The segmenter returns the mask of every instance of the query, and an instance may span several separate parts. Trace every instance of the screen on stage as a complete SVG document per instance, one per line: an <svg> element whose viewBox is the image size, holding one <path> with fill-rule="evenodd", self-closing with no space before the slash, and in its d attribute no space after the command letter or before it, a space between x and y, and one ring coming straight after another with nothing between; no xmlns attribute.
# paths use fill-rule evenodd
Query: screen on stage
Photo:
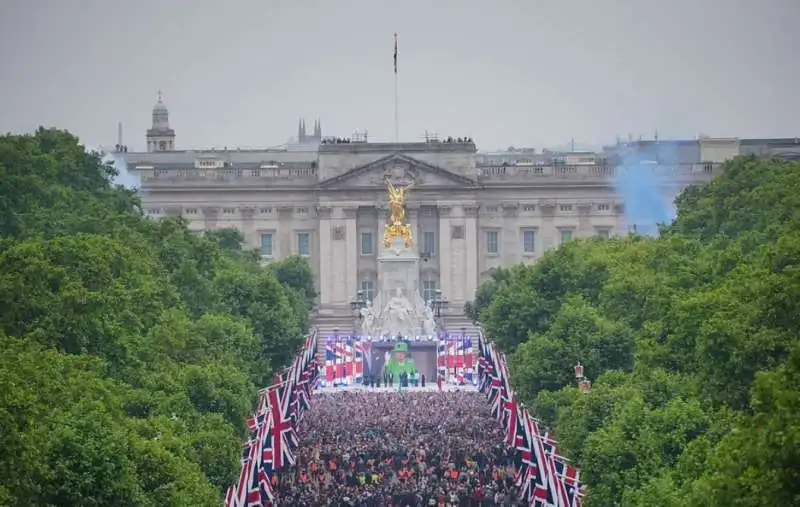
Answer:
<svg viewBox="0 0 800 507"><path fill-rule="evenodd" d="M396 380L403 371L409 374L415 373L424 374L428 381L435 381L437 373L437 343L432 341L398 341L394 342L373 342L370 347L369 354L364 354L364 375L383 379L384 372L391 373Z"/></svg>

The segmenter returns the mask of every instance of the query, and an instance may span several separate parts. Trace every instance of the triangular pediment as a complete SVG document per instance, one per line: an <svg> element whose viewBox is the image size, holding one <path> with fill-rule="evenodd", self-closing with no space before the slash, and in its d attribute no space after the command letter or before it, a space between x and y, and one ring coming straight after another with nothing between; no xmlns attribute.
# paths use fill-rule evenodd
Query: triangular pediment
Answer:
<svg viewBox="0 0 800 507"><path fill-rule="evenodd" d="M318 188L372 188L385 186L387 180L397 184L405 185L413 183L415 188L438 187L473 187L478 186L477 181L449 171L437 166L400 154L393 154L361 166L356 167L342 174L318 183Z"/></svg>

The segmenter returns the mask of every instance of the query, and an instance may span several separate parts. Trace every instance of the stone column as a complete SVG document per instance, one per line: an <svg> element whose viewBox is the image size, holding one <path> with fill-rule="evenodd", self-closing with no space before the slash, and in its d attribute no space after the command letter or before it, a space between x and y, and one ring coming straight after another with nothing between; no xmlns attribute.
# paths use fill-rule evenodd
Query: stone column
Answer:
<svg viewBox="0 0 800 507"><path fill-rule="evenodd" d="M577 204L578 216L578 225L576 233L576 237L590 237L594 235L594 231L591 220L591 212L592 204L589 202L581 202Z"/></svg>
<svg viewBox="0 0 800 507"><path fill-rule="evenodd" d="M518 261L518 257L520 238L517 220L519 206L517 202L505 201L502 204L503 220L501 239L502 243L501 252L502 265L515 265Z"/></svg>
<svg viewBox="0 0 800 507"><path fill-rule="evenodd" d="M346 278L345 282L347 299L354 298L359 287L358 278L359 241L357 227L357 207L347 207L343 209L345 221L345 230L344 230L346 246L345 250L346 266Z"/></svg>
<svg viewBox="0 0 800 507"><path fill-rule="evenodd" d="M244 206L239 209L242 218L241 231L245 239L245 244L252 248L259 246L253 220L256 208L251 206Z"/></svg>
<svg viewBox="0 0 800 507"><path fill-rule="evenodd" d="M452 272L451 255L450 226L450 217L452 210L452 206L442 206L438 206L439 226L438 241L439 245L440 288L442 292L442 296L447 299L453 299L451 279Z"/></svg>
<svg viewBox="0 0 800 507"><path fill-rule="evenodd" d="M407 221L412 232L413 240L415 246L414 248L416 252L421 252L422 247L421 243L422 239L420 235L419 220L420 205L416 204L407 204L406 207L407 217Z"/></svg>
<svg viewBox="0 0 800 507"><path fill-rule="evenodd" d="M542 253L552 248L557 245L556 240L556 233L554 225L555 203L549 200L547 201L542 201L539 205L542 216L542 229L540 232L542 248Z"/></svg>
<svg viewBox="0 0 800 507"><path fill-rule="evenodd" d="M281 206L277 208L278 221L277 230L277 251L272 258L278 259L287 257L293 253L293 239L294 234L293 227L293 207L287 206Z"/></svg>
<svg viewBox="0 0 800 507"><path fill-rule="evenodd" d="M329 222L329 227L328 236L330 244L330 249L328 263L330 270L328 277L328 284L331 304L335 306L340 307L346 304L351 296L347 291L347 241L351 238L347 238L346 223L344 219L344 212L342 208L337 207L332 210L332 218Z"/></svg>
<svg viewBox="0 0 800 507"><path fill-rule="evenodd" d="M465 233L464 229L465 225L463 206L454 206L453 212L450 218L450 229L447 237L442 240L449 241L450 247L451 259L449 263L452 294L449 299L459 307L467 300L466 276L467 254L468 248L466 244ZM440 269L447 269L444 264L440 264Z"/></svg>
<svg viewBox="0 0 800 507"><path fill-rule="evenodd" d="M330 305L333 301L331 287L333 271L332 266L333 249L332 243L334 232L331 221L332 208L328 206L318 206L317 213L319 225L318 235L319 239L319 264L320 268L319 281L319 300L322 307Z"/></svg>
<svg viewBox="0 0 800 507"><path fill-rule="evenodd" d="M219 213L219 207L202 207L201 210L203 214L204 220L204 229L207 231L213 230L217 228L218 219Z"/></svg>
<svg viewBox="0 0 800 507"><path fill-rule="evenodd" d="M479 275L478 257L480 250L478 231L478 205L464 206L465 222L466 266L466 296L468 300L473 300L478 285Z"/></svg>

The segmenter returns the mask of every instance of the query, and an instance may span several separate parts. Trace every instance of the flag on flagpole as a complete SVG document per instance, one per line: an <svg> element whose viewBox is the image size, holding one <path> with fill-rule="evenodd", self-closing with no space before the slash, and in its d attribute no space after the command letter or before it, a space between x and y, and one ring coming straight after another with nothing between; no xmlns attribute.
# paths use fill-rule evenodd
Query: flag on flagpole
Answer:
<svg viewBox="0 0 800 507"><path fill-rule="evenodd" d="M393 57L394 67L394 73L397 74L397 62L398 54L397 37L397 33L395 33L394 36L394 53Z"/></svg>

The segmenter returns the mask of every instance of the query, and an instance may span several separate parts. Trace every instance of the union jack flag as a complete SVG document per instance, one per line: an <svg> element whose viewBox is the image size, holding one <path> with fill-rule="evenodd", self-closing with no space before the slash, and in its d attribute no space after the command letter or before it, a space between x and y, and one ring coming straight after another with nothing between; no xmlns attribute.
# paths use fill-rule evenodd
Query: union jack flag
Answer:
<svg viewBox="0 0 800 507"><path fill-rule="evenodd" d="M471 338L459 335L455 336L449 335L439 340L437 347L437 354L438 370L443 371L461 369L465 371L469 371L473 368L475 360Z"/></svg>
<svg viewBox="0 0 800 507"><path fill-rule="evenodd" d="M538 470L540 471L541 481L543 488L547 492L549 504L541 504L544 505L554 505L557 507L568 507L567 500L564 489L558 486L562 483L556 476L553 463L552 456L547 454L537 422L528 413L527 422L532 439L531 441Z"/></svg>
<svg viewBox="0 0 800 507"><path fill-rule="evenodd" d="M245 506L248 500L249 488L254 472L257 467L258 459L258 452L260 444L259 439L254 439L249 441L245 444L242 456L242 465L239 478L235 486L229 488L226 495L226 507L241 507Z"/></svg>
<svg viewBox="0 0 800 507"><path fill-rule="evenodd" d="M226 507L270 507L274 498L272 480L276 471L294 463L297 440L295 425L310 403L310 395L316 385L317 367L314 357L317 347L317 336L314 332L307 339L291 366L285 369L283 375L276 375L275 384L261 392L255 414L247 422L252 438L245 446L239 480L227 490L225 502Z"/></svg>
<svg viewBox="0 0 800 507"><path fill-rule="evenodd" d="M363 364L364 356L362 343L349 339L345 341L339 341L329 340L326 344L325 350L326 354L326 381L330 384L340 380L351 383L363 378Z"/></svg>
<svg viewBox="0 0 800 507"><path fill-rule="evenodd" d="M273 464L275 470L279 470L294 464L295 460L294 451L298 443L297 437L292 419L291 402L294 386L288 382L268 388L266 395L268 402L268 408L270 412L270 429L272 438Z"/></svg>
<svg viewBox="0 0 800 507"><path fill-rule="evenodd" d="M580 471L567 463L563 459L557 459L554 457L556 475L562 483L564 488L569 507L582 507L582 497L584 494L583 487L580 482Z"/></svg>
<svg viewBox="0 0 800 507"><path fill-rule="evenodd" d="M493 363L489 353L489 347L483 339L479 336L479 342L478 346L479 350L478 366L479 384L479 390L488 397L490 393L490 385L496 374L495 366Z"/></svg>

